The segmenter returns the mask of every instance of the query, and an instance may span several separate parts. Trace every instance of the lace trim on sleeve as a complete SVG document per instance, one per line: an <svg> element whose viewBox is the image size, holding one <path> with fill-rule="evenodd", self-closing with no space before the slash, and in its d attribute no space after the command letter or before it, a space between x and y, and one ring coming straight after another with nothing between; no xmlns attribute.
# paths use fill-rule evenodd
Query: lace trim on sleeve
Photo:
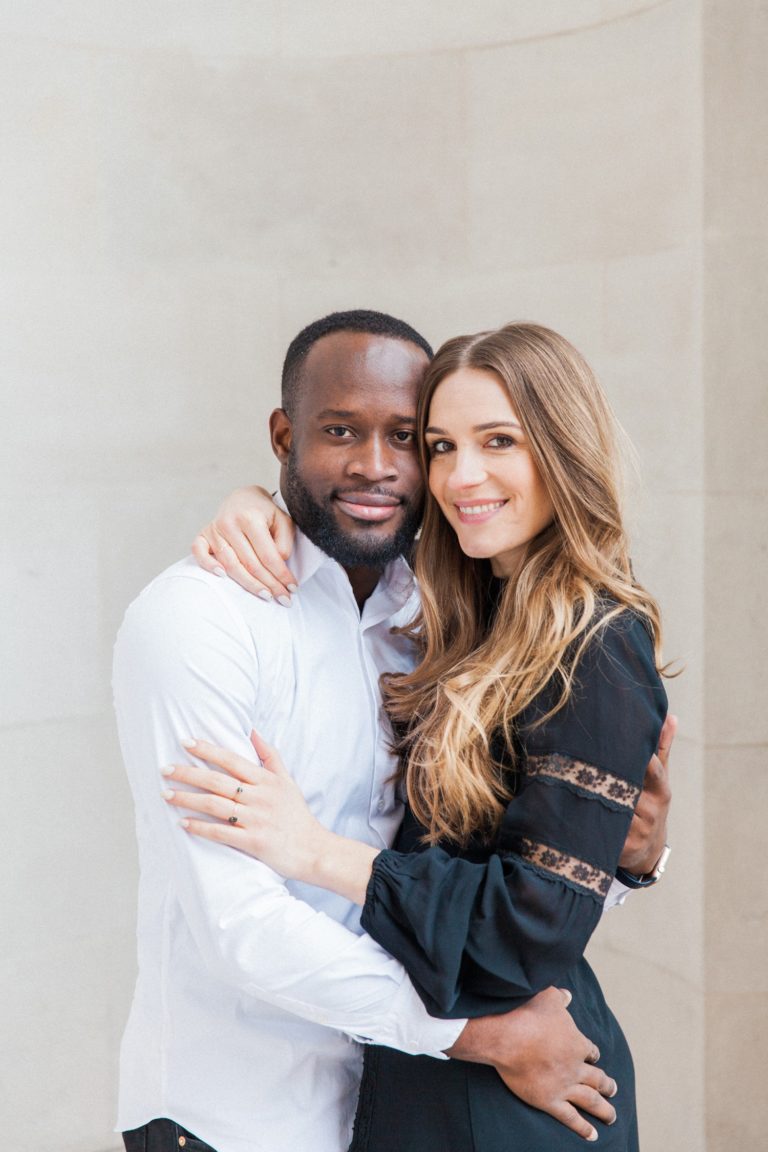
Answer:
<svg viewBox="0 0 768 1152"><path fill-rule="evenodd" d="M559 781L573 787L582 794L604 801L623 810L633 811L640 794L639 787L620 777L581 761L556 753L551 753L528 757L525 770L527 776L533 778L540 777L544 783L548 780Z"/></svg>
<svg viewBox="0 0 768 1152"><path fill-rule="evenodd" d="M611 886L613 877L607 873L584 861L534 840L523 838L520 849L522 859L542 871L567 882L600 898L605 898Z"/></svg>

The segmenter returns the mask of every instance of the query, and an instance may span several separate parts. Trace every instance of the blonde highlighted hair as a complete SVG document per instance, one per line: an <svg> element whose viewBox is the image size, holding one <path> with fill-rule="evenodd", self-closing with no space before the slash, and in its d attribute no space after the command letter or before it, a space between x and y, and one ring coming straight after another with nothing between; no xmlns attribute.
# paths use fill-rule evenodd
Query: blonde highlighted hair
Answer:
<svg viewBox="0 0 768 1152"><path fill-rule="evenodd" d="M497 829L510 793L509 764L514 761L514 721L551 680L558 690L550 715L567 702L579 656L590 639L610 619L627 608L643 616L653 637L658 665L661 639L660 615L655 601L633 578L621 509L617 426L599 383L579 352L559 334L538 325L520 323L472 336L454 338L441 346L425 376L417 416L422 467L428 477L429 462L424 435L433 394L447 376L464 367L493 373L505 386L554 509L554 522L528 544L518 572L506 581L492 610L489 605L492 582L489 562L464 556L456 536L429 492L415 564L423 608L410 632L421 650L421 662L411 674L383 678L385 704L393 724L408 800L432 844L446 838L464 845L473 834L489 839Z"/></svg>

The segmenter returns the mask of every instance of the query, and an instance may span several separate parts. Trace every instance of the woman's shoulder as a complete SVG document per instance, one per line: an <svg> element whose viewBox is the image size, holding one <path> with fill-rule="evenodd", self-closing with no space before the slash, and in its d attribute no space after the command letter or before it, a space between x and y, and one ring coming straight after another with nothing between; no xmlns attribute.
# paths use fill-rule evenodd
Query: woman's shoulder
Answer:
<svg viewBox="0 0 768 1152"><path fill-rule="evenodd" d="M654 635L650 620L641 612L606 595L599 598L593 620L587 630L586 641L577 642L572 646L571 657L575 665L576 680L582 680L588 675L598 674L612 679L623 670L634 673L643 668L643 683L655 684L660 682L656 661Z"/></svg>
<svg viewBox="0 0 768 1152"><path fill-rule="evenodd" d="M605 768L615 760L618 750L631 745L639 749L639 763L644 767L654 750L667 708L666 695L657 669L652 631L642 614L605 597L599 604L599 618L591 623L587 640L574 655L570 670L570 690L562 707L558 704L564 685L563 678L553 678L523 717L521 736L528 756L559 753Z"/></svg>

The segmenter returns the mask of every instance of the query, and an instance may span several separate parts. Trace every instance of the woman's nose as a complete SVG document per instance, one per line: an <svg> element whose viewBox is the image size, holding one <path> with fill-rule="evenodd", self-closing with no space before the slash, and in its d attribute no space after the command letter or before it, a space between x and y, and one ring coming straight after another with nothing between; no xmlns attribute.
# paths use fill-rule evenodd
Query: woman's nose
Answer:
<svg viewBox="0 0 768 1152"><path fill-rule="evenodd" d="M486 470L478 453L470 450L457 450L454 456L453 463L449 478L449 486L456 490L460 490L475 486L483 481L486 477Z"/></svg>

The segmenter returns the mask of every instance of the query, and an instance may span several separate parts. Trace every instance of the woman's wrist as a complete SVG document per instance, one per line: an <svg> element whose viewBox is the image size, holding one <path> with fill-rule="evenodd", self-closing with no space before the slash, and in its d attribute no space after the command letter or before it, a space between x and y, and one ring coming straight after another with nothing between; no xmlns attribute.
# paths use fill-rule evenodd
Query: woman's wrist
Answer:
<svg viewBox="0 0 768 1152"><path fill-rule="evenodd" d="M370 880L373 863L381 850L370 845L343 837L324 829L323 834L312 848L311 875L306 877L307 881L336 893L361 906L365 903L366 891Z"/></svg>

